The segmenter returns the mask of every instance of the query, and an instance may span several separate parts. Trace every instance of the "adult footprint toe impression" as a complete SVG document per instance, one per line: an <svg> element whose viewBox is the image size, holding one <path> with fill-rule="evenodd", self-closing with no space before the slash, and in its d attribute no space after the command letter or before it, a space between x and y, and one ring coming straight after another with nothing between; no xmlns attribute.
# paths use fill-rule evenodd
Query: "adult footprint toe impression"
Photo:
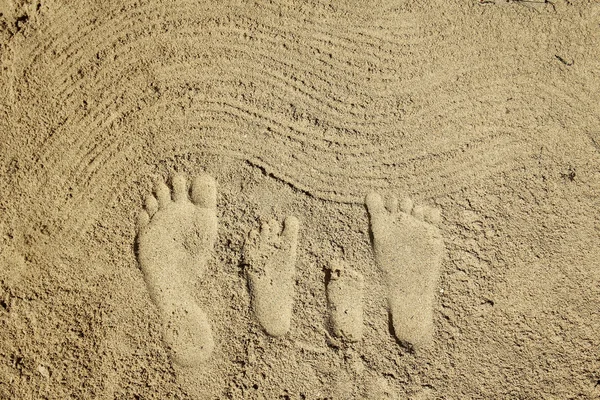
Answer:
<svg viewBox="0 0 600 400"><path fill-rule="evenodd" d="M299 224L298 218L293 217L287 217L282 231L279 222L273 220L262 225L260 231L251 231L244 247L244 261L251 297L253 311L264 330L271 336L281 336L288 332L290 328L294 290L294 277Z"/></svg>
<svg viewBox="0 0 600 400"><path fill-rule="evenodd" d="M189 189L187 180L181 173L171 177L172 191L163 181L158 181L155 186L155 195L147 195L145 209L140 213L138 237L138 258L151 298L159 310L163 325L163 338L168 347L173 360L183 366L195 366L206 360L214 349L214 340L207 315L196 302L193 295L193 283L206 268L206 263L213 250L217 234L216 199L216 183L212 177L205 175L195 178Z"/></svg>
<svg viewBox="0 0 600 400"><path fill-rule="evenodd" d="M392 318L393 328L396 338L402 343L417 349L429 345L433 339L433 304L444 248L438 225L440 221L440 210L414 205L410 199L403 200L398 208L398 201L393 198L389 199L386 206L378 193L370 193L365 200L370 218L374 252L376 262L385 275L388 283L388 302Z"/></svg>

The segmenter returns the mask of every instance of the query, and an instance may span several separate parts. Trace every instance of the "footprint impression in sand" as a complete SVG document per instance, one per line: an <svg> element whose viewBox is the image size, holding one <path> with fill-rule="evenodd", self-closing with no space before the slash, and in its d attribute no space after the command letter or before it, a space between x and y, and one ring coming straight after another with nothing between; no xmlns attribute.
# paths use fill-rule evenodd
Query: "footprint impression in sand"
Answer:
<svg viewBox="0 0 600 400"><path fill-rule="evenodd" d="M361 340L363 332L363 298L364 278L361 274L349 268L347 264L340 260L332 260L328 267L328 273L326 279L330 327L333 334L338 337L354 343Z"/></svg>
<svg viewBox="0 0 600 400"><path fill-rule="evenodd" d="M181 366L194 366L206 360L215 346L208 317L195 301L193 294L193 283L205 270L207 260L211 255L217 236L216 193L216 181L208 175L196 177L189 188L187 179L182 175L176 174L171 179L172 192L164 182L157 182L155 186L155 196L150 194L146 197L145 209L139 215L138 249L138 258L152 299L158 308L162 319L164 340L169 348L172 359Z"/></svg>
<svg viewBox="0 0 600 400"><path fill-rule="evenodd" d="M406 199L398 206L398 201L394 198L388 199L386 206L378 193L370 193L366 198L366 204L370 217L373 245L376 262L385 275L388 286L388 301L395 336L400 343L416 349L429 345L433 339L433 302L444 249L443 242L438 227L441 218L439 210L413 205L412 200Z"/></svg>
<svg viewBox="0 0 600 400"><path fill-rule="evenodd" d="M253 311L262 327L271 336L281 336L289 331L291 319L294 291L294 279L299 223L298 219L294 217L287 217L285 221L283 231L278 221L274 220L262 224L260 232L255 230L251 231L244 247L244 264L250 292Z"/></svg>

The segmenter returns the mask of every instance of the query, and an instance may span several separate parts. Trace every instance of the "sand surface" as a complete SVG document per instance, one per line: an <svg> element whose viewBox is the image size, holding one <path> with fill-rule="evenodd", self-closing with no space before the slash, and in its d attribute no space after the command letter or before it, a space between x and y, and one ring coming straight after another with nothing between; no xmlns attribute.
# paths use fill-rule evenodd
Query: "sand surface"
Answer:
<svg viewBox="0 0 600 400"><path fill-rule="evenodd" d="M271 1L109 0L0 0L0 399L600 399L600 4L592 0ZM382 200L367 211L365 198ZM217 183L195 187L194 178ZM432 240L440 236L443 244L438 251Z"/></svg>

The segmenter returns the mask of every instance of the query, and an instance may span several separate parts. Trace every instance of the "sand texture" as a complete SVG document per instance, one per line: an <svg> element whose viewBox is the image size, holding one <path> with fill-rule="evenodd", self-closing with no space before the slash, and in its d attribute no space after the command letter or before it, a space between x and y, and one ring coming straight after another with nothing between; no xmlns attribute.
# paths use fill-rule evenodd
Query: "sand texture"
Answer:
<svg viewBox="0 0 600 400"><path fill-rule="evenodd" d="M272 1L108 0L0 0L0 399L600 399L600 3L590 0Z"/></svg>

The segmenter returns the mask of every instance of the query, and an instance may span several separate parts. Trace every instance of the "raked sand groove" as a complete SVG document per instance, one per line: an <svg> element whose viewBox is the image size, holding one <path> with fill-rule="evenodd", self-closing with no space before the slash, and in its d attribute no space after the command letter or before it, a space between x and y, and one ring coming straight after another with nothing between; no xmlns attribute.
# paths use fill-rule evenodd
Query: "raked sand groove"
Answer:
<svg viewBox="0 0 600 400"><path fill-rule="evenodd" d="M334 49L344 52L364 50L352 60L369 60L379 62L387 56L390 52L383 52L381 46L390 45L385 39L366 39L364 35L352 34L347 38L337 36L332 26L328 26L326 32L319 33L315 31L315 24L303 25L289 19L290 23L278 26L269 22L268 17L274 17L276 13L266 13L265 18L257 19L249 17L242 12L232 14L225 18L210 16L206 18L198 18L202 12L197 3L179 2L178 7L163 13L157 11L152 5L140 7L129 13L125 13L93 28L82 30L87 34L74 33L70 46L59 51L60 57L58 61L61 65L68 60L71 64L98 52L102 53L104 49L103 45L118 40L127 41L127 36L136 37L141 33L156 35L175 23L185 22L185 27L198 27L197 35L202 35L201 30L209 31L231 27L233 33L237 29L243 30L238 37L248 40L255 40L257 34L266 34L268 38L273 38L280 47L284 42L276 36L282 29L290 29L303 36L308 46L312 48L327 45ZM396 27L397 33L407 33L412 34L416 40L418 36L413 26L408 29L404 27ZM59 70L57 76L70 75L66 70ZM409 43L411 39L404 37L403 45ZM207 15L213 14L215 10L204 10ZM81 52L86 50L91 53L81 57ZM170 33L175 36L181 35L181 31ZM248 28L252 29L252 33L248 33ZM76 44L76 50L70 49ZM339 65L348 69L348 65ZM360 36L363 41L356 41Z"/></svg>
<svg viewBox="0 0 600 400"><path fill-rule="evenodd" d="M503 147L505 147L504 145ZM385 157L384 158L385 160Z"/></svg>
<svg viewBox="0 0 600 400"><path fill-rule="evenodd" d="M325 192L321 192L317 184L313 183L312 186L305 184L301 182L297 183L298 182L297 178L295 179L294 175L296 175L298 171L301 171L302 169L297 168L291 170L292 174L286 173L282 171L274 170L274 175L278 176L282 179L287 181L297 187L298 187L315 196L335 201L354 202L358 202L358 200L361 195L360 193L354 194L344 194L344 187L336 188L336 192L332 195ZM511 157L515 157L518 152L513 152L513 146L507 146L505 144L500 147L504 153L502 156L498 155L500 160L506 160L507 156ZM486 150L481 150L479 154L485 154L486 156L477 161L474 159L473 165L479 162L488 164L483 165L489 165L490 161L494 160L494 158L490 157L490 153L485 151ZM236 151L234 149L233 151L229 150L229 154L233 155L237 158L242 158L246 157L250 159L249 155L240 154L236 155ZM95 161L97 160L99 161L108 157L112 157L110 152L108 154L101 157L94 158L94 163L89 166L93 167L94 164L99 164ZM87 173L81 177L82 181L89 182L93 177L88 173ZM385 163L384 166L389 163L385 161L387 157L388 158L394 158L390 156L386 157L381 151L380 154L380 160ZM454 165L459 165L456 168L457 171L463 170L464 171L468 171L472 170L470 167L466 168L460 168L464 166L454 163ZM272 125L272 121L266 120L264 122L267 128L271 124L273 131L276 132L274 129L277 127ZM210 146L205 150L209 152L212 151L220 152L217 148L212 148L212 150ZM240 118L243 124L243 120L247 118L243 115L236 115L237 118ZM371 182L376 182L379 178L376 176L372 176ZM461 178L461 175L451 174L455 177L457 181ZM390 162L390 165L401 166L398 162ZM493 146L498 150L498 146L492 143L488 143L489 147ZM368 150L366 155L365 153L365 157L370 157L367 159L372 160ZM436 167L434 170L446 172L443 168L438 169ZM311 133L307 133L302 136L311 137ZM273 169L268 167L269 162L266 162L265 165L267 169ZM198 119L202 120L202 115L198 113ZM305 165L311 165L312 161L307 161ZM262 155L262 159L269 158L272 156L264 157L267 155ZM385 174L385 170L381 177L390 177ZM471 150L477 150L473 146L469 146ZM122 137L121 142L126 141L125 137ZM446 185L446 187L450 188L454 187L451 185ZM251 157L253 160L257 159L257 156ZM378 152L376 150L371 153L375 154ZM110 176L110 174L105 174L104 177ZM314 178L313 176L309 176L310 180ZM435 187L440 187L433 182ZM410 151L407 147L404 151ZM372 161L369 161L369 164L373 164ZM346 175L349 179L352 176ZM324 186L331 186L329 183ZM103 187L101 184L96 187ZM53 191L56 192L56 188L53 188ZM215 115L215 119L217 119L218 115ZM439 159L443 161L445 157ZM261 123L260 119L256 122ZM225 120L225 118L220 118L221 120ZM102 145L99 150L102 151ZM322 151L317 148L316 151ZM226 155L228 152L226 149L225 151ZM286 176L291 176L290 178L286 178ZM131 86L132 90L135 86ZM302 142L300 143L304 144L307 142ZM282 138L285 137L282 133ZM85 163L84 159L81 161ZM372 188L379 188L376 186ZM312 136L316 136L313 133ZM117 137L122 135L116 135ZM108 140L111 137L107 137ZM465 152L462 149L461 152ZM113 151L112 154L116 154ZM259 166L262 163L258 163ZM87 166L86 169L90 169ZM469 155L467 153L465 156ZM479 173L475 175L480 175ZM72 186L77 186L76 184ZM95 184L91 186L96 186ZM410 164L407 166L410 167ZM335 152L332 154L336 154ZM444 161L446 164L448 163ZM83 124L82 127L83 130ZM339 148L342 149L342 147ZM110 180L107 181L110 182ZM77 181L74 182L77 183ZM369 182L366 183L369 184Z"/></svg>
<svg viewBox="0 0 600 400"><path fill-rule="evenodd" d="M172 177L172 191L161 181L156 182L155 195L146 196L145 210L139 214L138 258L152 299L159 310L162 319L164 340L174 361L183 366L190 367L197 366L208 359L214 349L214 340L208 316L195 301L194 294L194 282L206 271L206 264L212 253L217 234L216 197L216 183L213 178L207 175L195 177L190 187L184 175L177 174Z"/></svg>
<svg viewBox="0 0 600 400"><path fill-rule="evenodd" d="M118 41L119 45L118 49L124 48L128 51L120 51L114 54L119 56L116 62L122 65L127 65L127 53L131 53L132 48L128 41L121 43L120 39L125 36L128 35L141 38L140 40L144 40L143 33L148 31L143 28L138 28L139 24L134 23L138 17L132 16L132 20L128 23L126 17L127 11L118 17L123 22L123 26L115 28L111 28L109 23L106 24L106 29L111 29L107 39L101 30L99 33L94 30L89 31L88 35L89 43L87 41L79 42L73 40L69 46L79 43L82 49L88 48L98 48L99 43L93 42L99 38L103 38L107 48L115 48L110 44ZM273 47L277 47L275 42L250 40L239 40L244 37L242 33L245 30L249 31L258 26L260 30L261 22L252 22L248 24L244 18L238 17L233 17L225 23L234 26L241 26L241 28L236 28L239 32L230 37L217 35L219 37L218 42L215 42L216 39L211 39L212 33L219 33L217 32L211 32L210 29L206 33L199 29L192 31L188 31L187 35L191 36L206 35L207 42L206 51L208 55L211 47L211 43L229 43L232 45L238 41L240 46L247 46L248 42L254 45L259 45L257 51L266 53L267 51L271 54L289 55L296 58L299 53L304 61L309 54L309 51L297 51L294 49L286 51L283 51L279 49L274 53L273 52ZM339 77L336 71L338 70L343 66L343 62L336 64L336 59L342 59L352 56L353 58L357 55L361 57L363 53L360 48L355 48L343 50L345 48L342 46L339 54L336 54L332 61L335 64L319 63L309 66L313 68L306 68L305 73L300 69L299 71L304 74L311 74L307 71L320 71L317 77L325 77L326 79L321 78L321 82L331 82L335 84L341 80L339 79L346 80L347 84L352 84L354 88L353 90L356 91L360 90L360 86L354 85L354 78L348 74L343 74ZM140 20L142 15L146 17L152 17L144 19L152 21L152 18L158 18L163 20L168 25L172 21L179 21L178 16L182 16L173 11L168 11L163 10L160 12L150 12L147 14L142 13L143 9L139 10ZM319 49L322 53L327 54L328 46L341 46L340 43L344 43L346 39L334 40L330 40L321 39L311 42L309 40L308 45L302 44L302 46L308 46L307 49ZM56 154L55 148L73 145L78 148L86 149L87 145L83 144L71 143L68 145L65 143L57 142L55 146L48 142L45 147L47 150L49 155ZM112 75L108 74L102 74L100 69L94 72L92 69L91 73L86 74L80 79L76 77L75 82L84 81L86 80L88 76L95 76L98 82L103 82ZM263 37L267 38L271 35L276 34L286 35L286 31L277 32L274 26L267 24L262 24L265 26L269 26L269 28L258 32L258 38ZM72 71L78 64L78 59L83 60L89 60L95 56L96 52L90 52L84 53L78 58L74 53L69 58L70 62L75 62L74 67L70 68ZM363 81L363 90L366 88L368 89L373 82L377 83L379 75L375 72L370 74L371 79L365 85ZM121 108L113 111L119 117L115 118L117 122L123 120L123 115L128 115ZM302 62L296 62L288 66L292 72L297 70L302 67ZM246 61L251 65L257 63L259 69L265 63L254 58ZM112 68L115 66L110 63L103 62L99 64L101 69ZM55 168L53 160L49 159L44 159L44 165L49 166L49 168ZM302 33L305 30L295 31L293 30L301 28L297 26L292 25L288 28L288 32ZM75 93L79 92L85 86L76 85L78 86L71 86L75 89L70 89L71 94L75 90ZM386 57L383 53L378 59L383 61L385 63L391 63L390 68L394 67L392 61L386 61ZM164 37L163 41L167 44L169 43L169 32L165 33L159 33ZM376 39L374 43L369 43L372 52L377 51L377 47L372 45L378 41ZM366 121L372 120L368 113L362 115L362 118ZM183 8L179 12L187 11L187 15L191 15L188 13L192 10L192 6L187 8ZM286 90L284 86L279 89L275 88L275 93L281 92L285 93ZM147 41L154 40L157 34L153 32L148 38ZM384 85L381 79L382 75L381 74L379 82L382 84L372 87L373 91L378 86ZM82 123L80 129L84 129L90 125L86 123ZM99 114L96 118L106 120L105 115ZM73 75L73 72L65 72L59 76ZM111 56L111 50L108 50L103 57L107 57ZM123 70L119 76L127 76L122 74L128 74L128 70ZM100 132L103 136L108 128L104 127ZM292 171L301 171L303 168L294 167ZM352 46L356 47L364 42L358 41ZM112 104L113 100L108 98L105 104ZM52 136L56 138L64 137L64 135L57 134ZM298 82L307 82L311 85L311 79L306 81L302 80L295 81ZM135 112L137 106L133 105L130 112ZM77 159L81 159L80 155L76 154L72 156ZM210 51L218 53L223 50L214 49ZM128 33L128 27L137 29ZM184 30L182 34L178 29L177 35L186 34ZM322 114L322 112L316 107L317 114ZM133 8L131 12L137 13L136 8ZM298 103L302 105L302 99L298 99ZM323 91L317 90L317 92L328 93L328 91ZM140 81L140 85L144 85L144 80ZM320 24L321 31L323 31L323 24ZM111 85L118 87L118 82ZM170 12L176 13L169 17ZM171 36L175 38L177 37L175 33ZM160 59L160 54L157 54L157 59ZM334 120L333 124L334 126L338 125ZM311 32L311 30L307 28L306 32ZM347 116L344 116L338 120L342 120ZM349 92L350 97L352 97L353 93ZM147 45L141 47L148 49ZM65 167L56 166L60 169ZM227 45L224 46L220 45L226 49ZM104 25L100 27L104 30ZM135 57L135 52L131 55ZM316 87L311 90L315 91ZM153 25L149 25L150 29ZM256 32L252 34L256 36ZM318 69L314 69L315 65ZM334 75L327 76L332 73ZM106 82L110 83L110 79ZM341 196L333 196L337 198ZM304 40L299 43L304 43ZM150 74L153 71L149 70ZM245 23L247 26L243 27ZM226 29L222 27L219 29ZM144 6L150 8L150 6ZM190 17L193 21L193 17ZM170 21L169 18L173 18ZM406 27L402 28L406 30ZM207 35L208 32L211 35ZM405 46L408 43L404 43ZM103 109L100 106L99 109ZM288 172L286 175L290 175ZM108 86L110 89L110 84ZM290 118L286 116L285 118Z"/></svg>
<svg viewBox="0 0 600 400"><path fill-rule="evenodd" d="M226 19L207 17L201 18L196 4L182 2L183 7L153 9L151 3L144 6L127 8L115 18L101 19L95 24L87 24L66 43L57 42L46 50L48 58L57 53L62 68L51 88L59 87L58 98L65 96L68 107L80 106L81 92L87 92L94 101L84 119L70 118L44 143L38 163L50 171L60 171L40 197L52 197L54 193L63 193L70 187L80 188L80 182L93 182L90 187L105 187L98 180L104 176L98 168L124 151L135 152L136 148L119 145L115 140L126 142L128 133L110 134L115 128L128 127L133 115L143 112L159 100L146 93L147 86L156 76L155 86L161 90L160 96L169 102L177 96L172 85L199 87L213 79L215 74L198 75L197 68L179 61L181 44L187 41L193 48L183 46L189 57L201 60L230 59L229 64L221 63L219 76L229 77L207 99L213 102L222 102L241 93L222 91L236 86L234 78L239 70L263 70L265 65L274 65L266 57L274 58L278 66L273 73L279 75L279 82L256 80L279 102L289 97L297 107L307 109L299 114L268 111L269 104L259 105L259 113L243 111L255 100L242 100L242 113L236 116L242 125L256 122L268 128L285 144L285 138L298 131L294 126L300 122L308 127L301 135L310 138L334 134L334 139L323 141L323 145L315 148L313 157L284 164L284 171L269 166L282 164L274 161L272 154L262 154L258 148L246 156L236 150L244 146L239 137L224 151L239 158L263 160L265 169L273 170L274 175L313 195L327 200L359 203L363 194L349 191L356 186L348 174L332 194L323 188L332 186L326 174L317 173L324 185L313 183L315 175L306 173L313 160L323 158L323 153L343 154L355 132L374 136L385 126L384 133L396 130L399 122L371 106L379 101L396 101L389 84L417 87L421 82L416 71L403 70L412 78L406 79L395 74L392 80L376 69L369 72L352 64L349 70L344 60L376 65L392 71L398 69L395 44L411 47L423 45L423 41L402 40L398 37L385 41L394 26L378 31L381 38L366 37L361 33L353 33L353 26L363 29L359 23L337 33L334 25L316 21L314 27L294 22L284 26L234 14ZM409 134L399 151L402 156L388 153L389 146L376 144L366 136L356 144L371 146L374 150L367 155L370 163L383 168L381 175L371 177L372 183L394 176L394 170L411 166L411 156L422 154L428 150L410 150L410 142L427 143L417 136ZM466 177L471 165L463 165L455 158L438 157L444 162L430 173L431 178L445 172L449 164L456 166L457 180ZM506 160L507 155L519 156L521 139L511 132L509 141L501 145L506 151L498 160ZM173 82L154 65L176 66L187 71ZM406 117L404 129L422 130L415 122L420 119L433 117L434 112ZM464 158L474 157L486 162L488 149L470 147ZM153 31L158 24L167 27L183 19L187 25L199 28ZM415 23L401 20L401 31L409 35L420 27ZM347 165L357 165L356 171L363 171L366 166L337 160L340 171L352 171ZM216 142L205 141L203 151L223 153ZM275 149L286 147L255 129L249 128L257 135L272 142ZM437 106L436 110L449 110L447 104L464 102L454 97ZM279 38L297 34L302 40L289 44ZM65 148L78 149L67 157L56 158ZM473 132L459 141L469 145L477 135ZM131 62L135 59L138 67L135 73L140 79L132 79ZM304 122L294 120L303 113L314 117ZM315 52L328 57L311 61L310 56ZM253 76L241 75L241 82L253 82ZM158 37L162 45L153 49L151 45ZM434 181L434 190L440 189L441 181ZM87 65L81 76L77 74L83 64ZM468 92L464 97L482 98ZM256 54L246 50L251 43ZM324 130L317 125L322 123L330 128ZM296 22L292 13L286 19ZM500 171L504 170L506 162L501 162ZM371 188L381 189L383 182ZM215 63L206 61L207 68ZM340 181L336 175L330 181ZM331 97L332 87L337 96ZM329 83L334 86L323 91ZM357 124L345 122L355 119ZM76 39L81 34L86 40ZM74 77L69 82L64 76ZM57 199L61 203L66 196Z"/></svg>

